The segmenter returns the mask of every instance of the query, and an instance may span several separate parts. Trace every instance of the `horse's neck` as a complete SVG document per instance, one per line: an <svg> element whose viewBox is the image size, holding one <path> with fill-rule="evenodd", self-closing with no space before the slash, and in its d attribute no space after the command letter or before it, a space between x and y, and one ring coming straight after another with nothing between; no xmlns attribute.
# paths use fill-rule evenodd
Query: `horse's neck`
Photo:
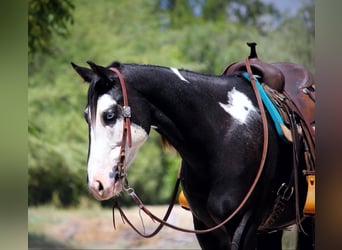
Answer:
<svg viewBox="0 0 342 250"><path fill-rule="evenodd" d="M205 98L210 98L216 95L218 99L226 98L225 94L221 94L220 85L225 85L224 88L226 88L226 81L214 76L210 76L199 74L194 72L184 71L172 68L153 66L143 66L145 65L133 66L129 65L129 69L133 74L133 80L134 88L136 89L154 105L166 112L177 110L183 111L189 108L192 110L197 107L202 108L197 102L204 103L211 100L205 100ZM211 94L207 95L209 90ZM196 106L190 106L196 104Z"/></svg>
<svg viewBox="0 0 342 250"><path fill-rule="evenodd" d="M143 97L147 99L150 104L158 110L166 115L171 119L177 119L184 120L185 118L190 116L198 110L203 110L203 106L213 101L213 97L215 90L215 82L211 82L200 74L178 70L173 68L169 68L156 66L135 66L134 71L134 79L132 82L134 86ZM218 95L217 97L217 102L221 101ZM211 95L207 95L210 88ZM211 77L215 80L215 76ZM215 91L218 93L221 91Z"/></svg>
<svg viewBox="0 0 342 250"><path fill-rule="evenodd" d="M190 72L184 72L169 68L141 66L146 68L137 67L134 73L134 88L149 102L152 112L152 125L156 126L158 131L178 149L188 146L189 137L193 136L194 140L202 139L206 132L212 129L213 123L207 121L214 120L209 117L221 117L216 113L222 111L218 103L221 101L226 101L227 96L225 91L221 90L228 87L223 84L224 80L213 76L212 77ZM194 135L194 130L203 131L203 136Z"/></svg>
<svg viewBox="0 0 342 250"><path fill-rule="evenodd" d="M169 105L174 107L172 108L178 108L178 105L175 105L175 101L178 99L183 99L185 105L186 99L184 97L192 92L193 84L188 82L181 74L180 71L175 71L179 73L179 76L170 68L161 67L155 66L135 66L135 69L132 68L134 80L133 79L134 88L139 90L139 92L151 102L155 105ZM182 76L184 80L181 79Z"/></svg>

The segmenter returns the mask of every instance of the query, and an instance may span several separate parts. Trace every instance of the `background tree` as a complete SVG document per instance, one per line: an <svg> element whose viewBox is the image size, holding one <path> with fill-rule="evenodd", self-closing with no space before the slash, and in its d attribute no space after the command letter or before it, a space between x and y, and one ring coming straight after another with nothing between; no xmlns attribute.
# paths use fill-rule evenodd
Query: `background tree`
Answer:
<svg viewBox="0 0 342 250"><path fill-rule="evenodd" d="M37 52L51 52L51 40L54 33L61 36L65 37L69 33L67 28L68 24L73 22L72 12L74 8L73 0L65 0L61 1L57 0L28 0L28 30L29 34L28 45L29 50L28 51L30 56Z"/></svg>
<svg viewBox="0 0 342 250"><path fill-rule="evenodd" d="M273 6L275 5L259 0L184 0L159 0L157 8L167 12L169 19L170 26L174 27L190 23L200 19L213 22L220 21L232 21L255 27L260 28L262 24L261 20L265 15L270 15L274 18L279 18L281 13Z"/></svg>

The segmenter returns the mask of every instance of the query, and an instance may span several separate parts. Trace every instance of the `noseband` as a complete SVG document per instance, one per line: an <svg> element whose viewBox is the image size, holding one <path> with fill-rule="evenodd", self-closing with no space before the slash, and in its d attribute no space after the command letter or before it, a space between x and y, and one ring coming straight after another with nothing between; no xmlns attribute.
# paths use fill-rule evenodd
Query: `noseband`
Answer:
<svg viewBox="0 0 342 250"><path fill-rule="evenodd" d="M113 67L108 68L117 74L119 78L124 100L123 111L124 122L123 123L123 133L120 152L120 160L118 164L118 175L124 191L131 197L141 210L142 210L153 220L157 221L161 224L150 234L141 233L130 221L124 213L119 204L117 199L114 200L113 211L113 227L115 228L115 222L114 209L117 208L124 222L126 221L140 236L147 238L152 237L158 233L164 225L183 232L201 234L213 231L221 227L233 218L242 208L244 206L254 190L256 185L258 182L264 167L268 148L268 128L266 116L262 101L258 90L255 81L248 58L246 58L245 62L248 75L255 94L260 111L263 128L263 147L261 160L259 164L258 170L254 180L244 198L233 212L224 220L220 223L207 229L199 230L183 229L185 228L178 227L167 222L169 216L174 205L180 184L180 176L178 175L172 196L168 209L163 218L161 219L148 210L135 192L133 188L128 185L125 161L125 150L127 139L128 141L128 146L131 147L132 143L130 123L131 113L131 109L128 104L127 91L123 77L119 70Z"/></svg>

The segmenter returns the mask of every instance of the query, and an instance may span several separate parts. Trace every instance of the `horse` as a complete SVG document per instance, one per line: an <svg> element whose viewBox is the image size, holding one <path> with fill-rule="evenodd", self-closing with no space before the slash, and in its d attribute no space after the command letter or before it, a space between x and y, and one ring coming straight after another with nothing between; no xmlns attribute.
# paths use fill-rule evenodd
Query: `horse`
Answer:
<svg viewBox="0 0 342 250"><path fill-rule="evenodd" d="M188 70L154 65L126 64L115 61L107 66L101 66L89 61L90 68L72 64L74 69L89 86L84 116L89 128L89 142L87 180L90 193L98 200L106 200L117 196L125 189L120 174L122 151L124 151L126 168L131 165L139 149L147 139L151 129L154 129L177 150L182 160L181 164L180 179L184 194L190 206L195 230L204 230L220 223L233 213L248 193L258 171L259 164L262 159L263 141L263 132L262 114L250 82L241 71L225 75L215 75L193 72ZM266 111L268 142L267 156L260 176L248 199L229 221L220 227L208 233L197 233L196 236L202 249L236 249L240 250L261 249L281 249L282 229L296 223L295 204L291 180L293 176L292 146L279 137L268 112ZM305 177L298 175L298 193L299 207L303 209L307 188ZM312 233L307 236L299 235L301 249L312 249ZM306 231L311 229L312 223L301 214L300 218ZM277 199L286 197L280 214L275 207ZM272 212L277 214L270 223L264 223ZM126 125L125 118L130 116L130 123ZM130 140L124 139L128 129ZM299 161L302 165L304 160L300 156ZM125 104L129 98L129 107Z"/></svg>

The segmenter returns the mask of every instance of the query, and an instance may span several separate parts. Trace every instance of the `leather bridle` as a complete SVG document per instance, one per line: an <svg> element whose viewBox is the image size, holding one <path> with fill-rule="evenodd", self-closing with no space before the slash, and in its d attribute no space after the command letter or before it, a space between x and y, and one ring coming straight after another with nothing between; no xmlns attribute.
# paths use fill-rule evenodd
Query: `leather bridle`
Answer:
<svg viewBox="0 0 342 250"><path fill-rule="evenodd" d="M128 139L128 146L132 147L132 141L130 127L131 110L128 104L127 91L123 77L119 70L113 67L109 68L111 70L115 72L118 76L120 81L124 102L123 110L124 115L123 132L120 154L120 160L118 164L118 175L121 181L123 189L133 200L138 206L142 210L154 221L158 221L160 224L155 230L155 231L149 234L141 233L129 220L120 206L117 199L114 200L113 211L113 227L115 228L115 222L114 209L117 208L124 222L126 221L138 234L146 238L152 237L158 233L164 225L183 232L201 234L213 231L221 227L233 218L242 208L250 197L256 186L259 180L265 164L268 148L268 125L265 111L251 68L248 57L245 61L247 71L256 97L262 119L263 131L263 146L262 155L256 176L247 193L236 209L224 220L220 223L207 229L201 230L194 230L182 228L171 224L167 222L169 216L175 203L180 183L180 176L178 175L171 200L167 211L162 219L161 219L148 210L134 190L128 183L126 172L125 155L126 142Z"/></svg>
<svg viewBox="0 0 342 250"><path fill-rule="evenodd" d="M131 113L131 109L128 103L127 91L125 82L123 77L119 70L113 67L109 68L109 69L115 72L119 78L123 96L123 120L124 118L123 125L123 132L119 157L119 162L117 166L118 176L118 177L123 185L123 186L126 185L127 180L127 176L125 163L125 159L126 143L128 139L128 147L131 147L132 145L131 127L130 124Z"/></svg>

